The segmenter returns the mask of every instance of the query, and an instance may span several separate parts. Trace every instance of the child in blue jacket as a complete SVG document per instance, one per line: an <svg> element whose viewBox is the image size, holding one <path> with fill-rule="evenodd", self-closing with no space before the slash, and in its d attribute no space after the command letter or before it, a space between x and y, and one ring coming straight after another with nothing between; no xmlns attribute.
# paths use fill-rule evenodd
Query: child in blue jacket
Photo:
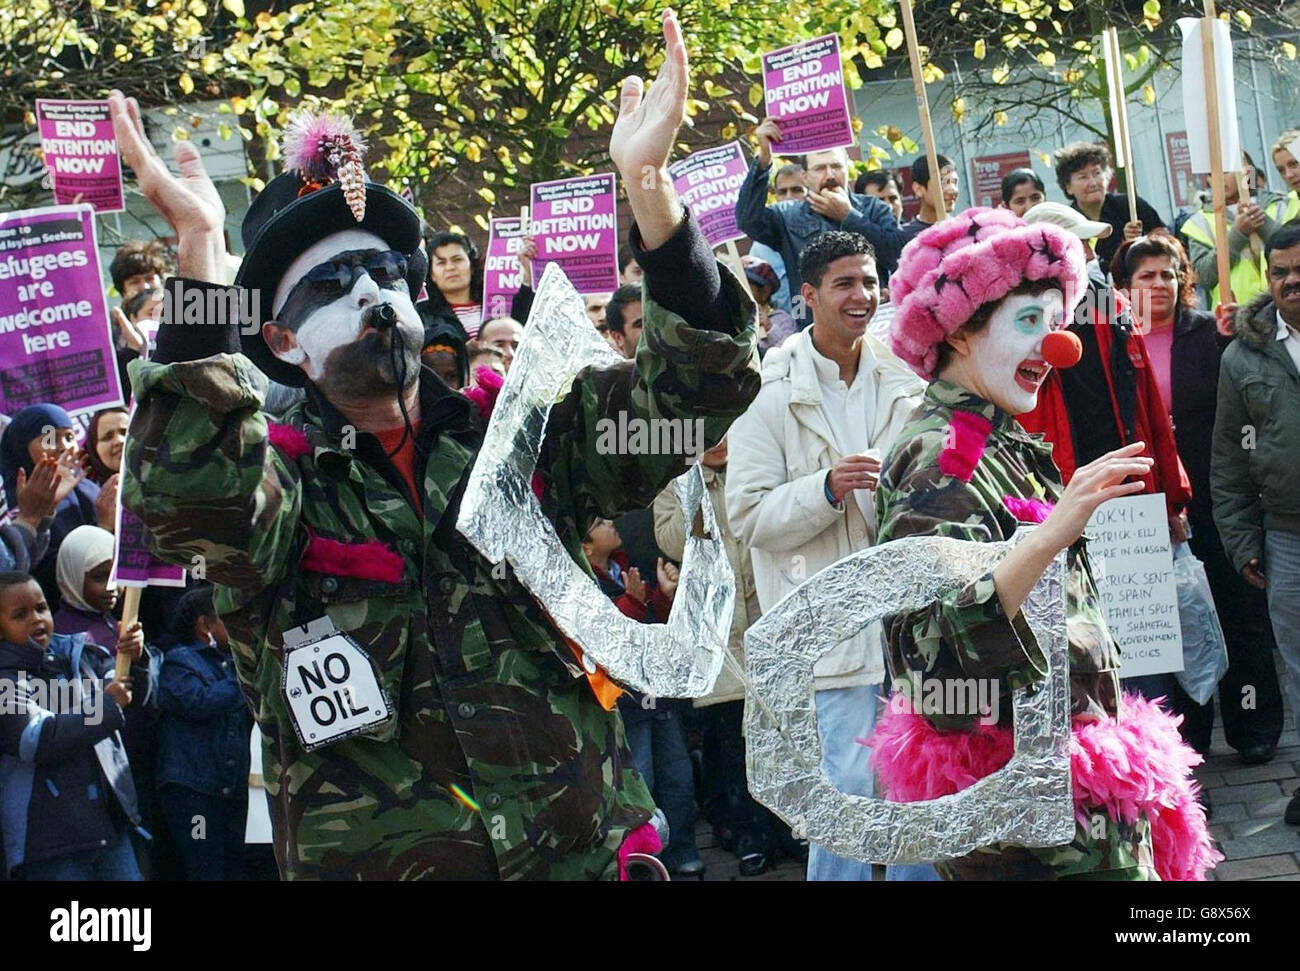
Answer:
<svg viewBox="0 0 1300 971"><path fill-rule="evenodd" d="M0 801L7 871L11 877L29 880L140 880L140 874L128 834L139 826L135 787L119 731L124 723L123 709L148 678L148 668L132 665L133 684L112 681L114 662L109 650L88 642L84 635L55 635L52 614L39 585L28 573L0 572ZM120 637L116 649L135 660L143 653L143 635L138 623Z"/></svg>
<svg viewBox="0 0 1300 971"><path fill-rule="evenodd" d="M178 849L187 880L242 880L250 762L251 717L236 679L225 627L213 608L211 586L189 589L178 603L174 632L179 643L165 654L161 675L159 705L162 716L159 729L158 798L174 846Z"/></svg>

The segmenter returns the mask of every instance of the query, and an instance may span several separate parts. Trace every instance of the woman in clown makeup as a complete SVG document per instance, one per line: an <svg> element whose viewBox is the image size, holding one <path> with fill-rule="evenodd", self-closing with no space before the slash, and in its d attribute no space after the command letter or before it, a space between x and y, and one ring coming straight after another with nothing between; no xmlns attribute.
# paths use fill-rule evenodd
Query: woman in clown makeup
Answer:
<svg viewBox="0 0 1300 971"><path fill-rule="evenodd" d="M1049 444L1025 431L1015 417L1032 409L1051 367L1069 367L1078 360L1078 339L1061 329L1086 289L1084 252L1078 239L1052 224L1027 225L1008 211L974 208L933 226L909 244L889 285L899 307L890 332L895 353L930 385L884 464L876 496L880 543L912 536L944 536L986 543L1009 539L1023 523L1039 524L990 573L963 587L947 591L924 609L886 619L887 658L895 685L906 697L921 698L924 681L953 679L986 681L976 693L943 691L943 698L998 697L998 723L988 727L981 711L912 712L906 704L891 703L869 742L878 779L889 799L911 801L951 794L1003 765L1012 755L1011 690L1043 680L1046 658L1019 609L1057 553L1067 551L1067 601L1076 833L1072 843L1043 849L997 844L935 865L945 879L1199 879L1217 861L1189 773L1200 758L1181 743L1175 723L1154 705L1119 692L1120 650L1107 628L1082 532L1093 511L1107 499L1138 493L1151 462L1137 441L1080 468L1064 488Z"/></svg>

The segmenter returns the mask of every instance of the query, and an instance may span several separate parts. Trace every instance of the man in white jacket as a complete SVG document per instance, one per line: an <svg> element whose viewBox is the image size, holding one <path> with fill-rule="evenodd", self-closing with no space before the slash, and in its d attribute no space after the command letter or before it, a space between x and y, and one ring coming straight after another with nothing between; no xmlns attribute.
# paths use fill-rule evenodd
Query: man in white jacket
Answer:
<svg viewBox="0 0 1300 971"><path fill-rule="evenodd" d="M814 323L766 355L762 368L762 387L755 401L730 429L726 505L732 528L751 552L759 602L764 612L819 570L873 543L877 528L873 497L882 459L923 393L923 383L881 343L865 332L880 299L876 263L870 242L856 233L833 231L818 236L800 255L801 294ZM868 737L875 721L877 689L885 674L879 624L836 646L814 666L817 714L826 774L839 789L848 794L872 795L869 751L854 739ZM870 865L837 857L814 844L809 855L808 880L871 880Z"/></svg>

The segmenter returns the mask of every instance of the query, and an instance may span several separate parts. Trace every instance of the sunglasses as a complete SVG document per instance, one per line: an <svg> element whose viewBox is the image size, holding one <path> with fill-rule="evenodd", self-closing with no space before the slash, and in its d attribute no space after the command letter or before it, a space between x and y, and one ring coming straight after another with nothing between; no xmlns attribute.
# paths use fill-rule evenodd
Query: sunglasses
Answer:
<svg viewBox="0 0 1300 971"><path fill-rule="evenodd" d="M347 252L332 260L312 267L291 289L278 316L282 320L288 321L300 316L300 310L313 310L348 294L362 274L368 275L379 287L390 288L405 285L408 268L407 258L399 252L366 250Z"/></svg>

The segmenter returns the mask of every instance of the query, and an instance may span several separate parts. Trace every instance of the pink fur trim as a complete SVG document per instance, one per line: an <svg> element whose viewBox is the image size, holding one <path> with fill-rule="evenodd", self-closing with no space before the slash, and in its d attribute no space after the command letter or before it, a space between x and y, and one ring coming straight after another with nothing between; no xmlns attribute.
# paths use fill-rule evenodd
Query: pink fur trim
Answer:
<svg viewBox="0 0 1300 971"><path fill-rule="evenodd" d="M268 422L268 442L278 448L291 460L296 460L304 455L310 454L312 450L304 432L292 426L274 422Z"/></svg>
<svg viewBox="0 0 1300 971"><path fill-rule="evenodd" d="M1203 759L1181 740L1177 728L1181 721L1136 694L1123 697L1120 718L1075 722L1069 747L1076 820L1085 826L1092 811L1103 809L1112 819L1132 822L1144 813L1151 827L1155 869L1162 880L1201 880L1224 857L1213 846L1191 770ZM971 732L941 732L928 719L913 713L903 697L895 695L880 718L870 739L858 741L872 748L871 763L887 799L903 802L928 800L958 792L1005 765L1013 753L1013 735L1009 728L979 725Z"/></svg>
<svg viewBox="0 0 1300 971"><path fill-rule="evenodd" d="M322 537L312 532L299 565L304 569L335 575L391 583L400 582L405 564L401 556L376 539L360 543L347 543Z"/></svg>
<svg viewBox="0 0 1300 971"><path fill-rule="evenodd" d="M627 861L629 856L634 853L640 853L652 855L657 854L662 848L662 842L655 827L650 823L646 823L629 832L620 846L618 852L619 876L620 881L628 880L627 869Z"/></svg>
<svg viewBox="0 0 1300 971"><path fill-rule="evenodd" d="M341 115L303 110L290 119L283 133L281 148L285 169L298 171L307 179L318 182L332 181L338 178L343 150L348 146L359 156L366 150L366 143L349 119Z"/></svg>
<svg viewBox="0 0 1300 971"><path fill-rule="evenodd" d="M949 426L949 442L939 454L939 469L945 475L954 477L968 483L984 452L992 426L991 422L982 415L964 411L955 411Z"/></svg>
<svg viewBox="0 0 1300 971"><path fill-rule="evenodd" d="M965 324L982 305L999 300L1024 281L1058 280L1064 292L1067 320L1084 291L1086 279L1082 246L1077 238L1050 224L1028 225L1005 209L970 208L925 230L904 247L897 270L890 278L891 299L897 307L889 338L895 354L924 379L930 380L937 362L936 344Z"/></svg>
<svg viewBox="0 0 1300 971"><path fill-rule="evenodd" d="M1036 499L1027 499L1006 494L1003 498L1004 505L1020 522L1031 523L1040 523L1044 522L1053 509L1055 504Z"/></svg>

